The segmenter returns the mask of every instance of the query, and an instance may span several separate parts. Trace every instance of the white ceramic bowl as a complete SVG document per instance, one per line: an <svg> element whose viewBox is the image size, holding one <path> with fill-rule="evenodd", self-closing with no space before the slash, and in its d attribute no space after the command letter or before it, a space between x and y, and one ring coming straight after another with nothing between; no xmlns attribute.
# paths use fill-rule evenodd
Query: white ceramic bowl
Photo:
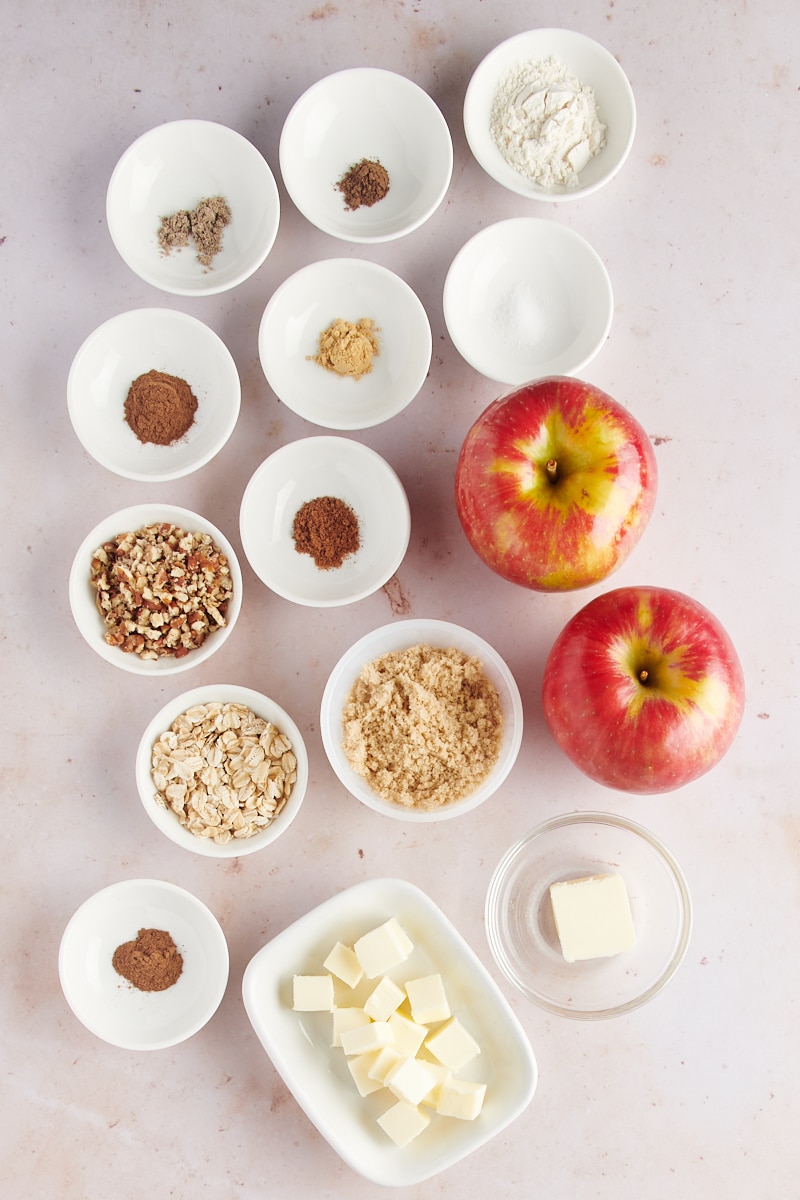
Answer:
<svg viewBox="0 0 800 1200"><path fill-rule="evenodd" d="M166 703L151 720L141 736L135 760L135 777L140 799L147 814L157 828L176 845L205 857L231 859L254 853L275 842L288 828L298 814L307 790L309 770L307 749L299 728L286 711L273 700L254 690L233 684L205 684L175 697ZM156 803L151 771L153 745L180 715L196 705L214 702L244 704L259 717L272 723L290 739L297 762L297 779L283 809L271 823L259 832L247 838L235 838L221 845L208 838L197 836L183 826L175 813Z"/></svg>
<svg viewBox="0 0 800 1200"><path fill-rule="evenodd" d="M430 324L423 305L408 284L385 267L363 260L333 258L309 265L287 279L269 299L260 324L258 345L262 368L271 389L288 408L316 425L339 430L355 430L375 426L402 411L418 394L426 378L431 362L432 342ZM374 320L379 352L373 359L371 372L356 378L339 375L312 361L318 352L320 334L339 318L355 323L364 318Z"/></svg>
<svg viewBox="0 0 800 1200"><path fill-rule="evenodd" d="M450 819L473 811L497 791L509 774L518 756L522 738L523 712L519 689L507 665L494 648L478 635L458 625L443 620L414 618L401 620L375 629L360 639L344 653L329 676L321 702L320 731L324 748L335 774L348 791L373 811L395 819L420 823ZM414 810L384 801L352 767L342 747L342 714L349 694L363 666L387 653L408 648L420 644L426 644L439 648L454 647L480 660L486 675L497 689L502 707L504 726L499 758L487 779L473 793L433 811Z"/></svg>
<svg viewBox="0 0 800 1200"><path fill-rule="evenodd" d="M484 58L475 71L467 88L464 105L464 123L467 140L476 160L493 179L512 192L542 201L559 202L580 199L598 191L618 173L630 153L636 129L636 107L633 93L626 74L610 52L584 34L564 29L543 28L518 34L501 43ZM492 137L490 122L495 93L508 72L527 63L546 59L551 56L568 68L582 84L593 89L600 119L606 127L606 145L580 172L577 186L555 185L545 188L529 180L506 160Z"/></svg>
<svg viewBox="0 0 800 1200"><path fill-rule="evenodd" d="M118 475L145 482L163 482L190 474L209 462L227 442L238 420L241 397L240 379L232 356L217 334L193 316L171 309L145 308L118 314L93 331L80 347L72 363L67 382L68 411L77 436L89 454L103 466ZM132 381L153 369L184 379L199 402L192 425L184 436L169 446L141 442L126 421L124 407Z"/></svg>
<svg viewBox="0 0 800 1200"><path fill-rule="evenodd" d="M84 640L102 658L112 665L131 673L152 676L162 676L184 672L208 660L226 641L232 632L240 613L242 600L242 580L240 564L233 546L219 529L205 518L187 509L168 504L148 503L129 507L104 518L84 538L75 555L69 577L69 598L73 617ZM134 653L128 653L105 642L103 621L95 602L95 591L90 584L90 567L92 555L105 542L124 532L137 530L159 522L171 523L188 532L208 533L227 558L234 589L226 612L226 624L210 634L202 644L181 658L164 657L154 660L144 660Z"/></svg>
<svg viewBox="0 0 800 1200"><path fill-rule="evenodd" d="M191 119L167 122L143 134L125 151L113 171L107 192L106 209L109 231L116 248L127 265L142 279L165 292L186 296L211 295L231 289L250 277L263 263L273 246L279 225L280 207L277 185L271 169L257 148L239 133L215 122ZM161 218L183 210L192 211L201 200L222 195L231 209L231 220L223 233L221 250L208 268L199 262L193 244L165 255L158 239Z"/></svg>
<svg viewBox="0 0 800 1200"><path fill-rule="evenodd" d="M478 372L498 382L517 386L539 377L577 374L594 358L608 337L613 317L613 293L608 273L598 254L580 234L555 222L533 218L514 218L491 225L474 235L455 256L446 276L443 295L444 316L448 331L459 353Z"/></svg>
<svg viewBox="0 0 800 1200"><path fill-rule="evenodd" d="M245 555L256 574L270 589L294 603L316 607L329 607L353 603L375 592L396 572L406 553L410 536L410 509L403 485L391 466L370 447L343 437L323 436L294 441L278 449L259 466L245 488L240 513L240 533ZM294 517L304 502L330 495L346 502L358 518L360 547L337 568L321 569L310 555L297 551L292 532Z"/></svg>
<svg viewBox="0 0 800 1200"><path fill-rule="evenodd" d="M544 822L510 848L495 869L486 898L486 934L499 967L518 990L542 1008L557 1015L587 1020L600 1019L629 1013L657 996L673 977L684 958L691 936L692 908L689 890L679 865L660 839L637 823L609 813L581 812L563 815ZM612 872L621 875L626 885L636 934L635 947L616 956L567 963L562 955L548 891L553 882Z"/></svg>
<svg viewBox="0 0 800 1200"><path fill-rule="evenodd" d="M511 1008L472 950L437 906L421 890L399 879L374 879L342 891L279 933L252 958L244 973L242 991L245 1008L258 1038L298 1103L329 1144L351 1168L374 1183L399 1188L415 1185L455 1164L500 1133L525 1110L534 1095L538 1070L530 1044ZM397 982L437 972L442 974L450 1006L481 1047L480 1056L457 1074L487 1084L484 1108L475 1121L446 1119L433 1113L431 1123L407 1148L396 1147L376 1123L377 1118L394 1100L384 1089L362 1098L356 1090L340 1049L330 1049L330 1013L299 1013L292 1010L292 974L319 974L325 957L338 940L350 946L357 937L394 916L415 945L407 962L389 974ZM348 989L342 984L336 1003L348 1003Z"/></svg>
<svg viewBox="0 0 800 1200"><path fill-rule="evenodd" d="M452 140L446 121L432 98L410 79L382 68L359 67L337 72L318 81L298 99L287 116L280 139L279 162L287 192L301 213L314 225L329 235L354 243L378 243L398 238L420 227L439 206L450 184L453 162ZM389 174L389 191L378 203L348 211L337 184L351 167L365 159L380 162Z"/></svg>
<svg viewBox="0 0 800 1200"><path fill-rule="evenodd" d="M129 1050L156 1050L176 1045L199 1031L215 1013L225 993L229 972L229 955L225 936L216 918L200 900L173 883L147 879L133 879L110 885L86 900L71 918L61 939L59 954L59 976L64 995L73 1013L89 1031L110 1044ZM170 933L183 959L183 969L176 983L161 992L146 992L135 988L113 968L112 958L118 946L136 938L139 930L154 928Z"/></svg>

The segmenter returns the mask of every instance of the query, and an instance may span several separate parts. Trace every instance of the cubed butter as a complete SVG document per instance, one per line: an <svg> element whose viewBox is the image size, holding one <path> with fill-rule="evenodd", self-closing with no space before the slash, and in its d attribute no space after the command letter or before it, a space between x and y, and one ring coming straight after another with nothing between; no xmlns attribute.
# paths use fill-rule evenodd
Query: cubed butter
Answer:
<svg viewBox="0 0 800 1200"><path fill-rule="evenodd" d="M453 1017L427 1038L425 1046L436 1059L452 1071L457 1071L480 1053L480 1047L472 1036L456 1017Z"/></svg>
<svg viewBox="0 0 800 1200"><path fill-rule="evenodd" d="M436 1084L436 1076L425 1063L416 1058L401 1057L398 1063L390 1069L385 1078L385 1084L398 1099L417 1105L429 1094Z"/></svg>
<svg viewBox="0 0 800 1200"><path fill-rule="evenodd" d="M368 1071L370 1078L378 1082L380 1086L384 1086L388 1073L403 1057L394 1046L388 1045L383 1047L375 1054Z"/></svg>
<svg viewBox="0 0 800 1200"><path fill-rule="evenodd" d="M337 1007L333 1009L332 1020L332 1028L331 1047L338 1047L342 1045L341 1039L342 1033L369 1024L371 1019L364 1009L359 1007Z"/></svg>
<svg viewBox="0 0 800 1200"><path fill-rule="evenodd" d="M553 883L549 889L555 923L564 959L569 963L590 959L610 957L634 947L636 938L626 886L622 877L614 872Z"/></svg>
<svg viewBox="0 0 800 1200"><path fill-rule="evenodd" d="M402 1054L409 1057L415 1056L429 1032L427 1027L418 1024L401 1012L395 1011L387 1020L392 1033L395 1047Z"/></svg>
<svg viewBox="0 0 800 1200"><path fill-rule="evenodd" d="M486 1090L485 1084L452 1077L441 1085L436 1105L436 1112L440 1115L466 1120L474 1120L481 1113Z"/></svg>
<svg viewBox="0 0 800 1200"><path fill-rule="evenodd" d="M379 1050L365 1054L357 1055L346 1059L347 1065L359 1093L363 1098L383 1088L383 1082L369 1074L380 1052Z"/></svg>
<svg viewBox="0 0 800 1200"><path fill-rule="evenodd" d="M429 1093L428 1092L421 1102L427 1106L436 1107L441 1093L441 1088L446 1081L451 1078L452 1072L442 1064L437 1062L425 1060L419 1060L425 1062L425 1066L435 1075L436 1083Z"/></svg>
<svg viewBox="0 0 800 1200"><path fill-rule="evenodd" d="M334 1005L334 984L333 977L329 974L322 975L293 975L293 1010L308 1012L315 1011L333 1011Z"/></svg>
<svg viewBox="0 0 800 1200"><path fill-rule="evenodd" d="M430 1124L430 1117L415 1106L406 1101L399 1101L378 1118L377 1122L394 1143L400 1147L406 1146Z"/></svg>
<svg viewBox="0 0 800 1200"><path fill-rule="evenodd" d="M413 1020L419 1024L429 1024L446 1020L451 1016L451 1012L441 974L437 973L405 982Z"/></svg>
<svg viewBox="0 0 800 1200"><path fill-rule="evenodd" d="M413 948L413 944L395 917L390 919L362 936L356 941L353 948L365 975L371 979L384 974L407 959Z"/></svg>
<svg viewBox="0 0 800 1200"><path fill-rule="evenodd" d="M364 1010L371 1019L378 1021L386 1021L402 1002L405 998L406 992L400 987L388 976L383 976L364 1003Z"/></svg>
<svg viewBox="0 0 800 1200"><path fill-rule="evenodd" d="M337 941L322 965L330 972L351 988L355 988L363 977L363 970L357 956L352 948Z"/></svg>
<svg viewBox="0 0 800 1200"><path fill-rule="evenodd" d="M352 1029L341 1031L341 1045L346 1055L369 1053L391 1044L393 1038L388 1023L370 1021L369 1023Z"/></svg>

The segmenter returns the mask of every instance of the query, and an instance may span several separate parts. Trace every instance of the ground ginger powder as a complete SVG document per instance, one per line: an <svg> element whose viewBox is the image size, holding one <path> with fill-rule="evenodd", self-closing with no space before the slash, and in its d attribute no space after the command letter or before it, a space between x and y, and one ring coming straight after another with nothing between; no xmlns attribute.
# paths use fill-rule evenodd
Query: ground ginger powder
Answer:
<svg viewBox="0 0 800 1200"><path fill-rule="evenodd" d="M372 370L373 357L379 354L379 346L374 321L365 317L355 323L339 318L320 334L318 353L309 359L337 374L358 379Z"/></svg>
<svg viewBox="0 0 800 1200"><path fill-rule="evenodd" d="M432 811L459 800L474 792L489 775L499 756L503 730L502 708L497 690L486 675L480 661L455 648L438 649L421 643L405 650L390 652L363 666L343 708L343 749L351 766L381 799L410 809Z"/></svg>

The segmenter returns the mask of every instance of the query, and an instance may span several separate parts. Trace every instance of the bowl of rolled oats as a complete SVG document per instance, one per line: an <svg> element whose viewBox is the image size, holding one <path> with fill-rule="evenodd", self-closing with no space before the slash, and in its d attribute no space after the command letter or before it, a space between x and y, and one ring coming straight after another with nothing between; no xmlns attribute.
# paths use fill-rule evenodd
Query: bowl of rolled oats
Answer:
<svg viewBox="0 0 800 1200"><path fill-rule="evenodd" d="M133 674L166 675L185 671L207 660L229 637L241 610L242 588L241 569L233 546L217 527L198 514L174 505L151 503L129 507L105 518L84 538L74 558L69 580L69 598L74 619L87 644L106 661Z"/></svg>
<svg viewBox="0 0 800 1200"><path fill-rule="evenodd" d="M322 698L320 728L324 748L335 774L349 792L374 811L396 819L418 822L440 821L473 811L498 790L516 762L522 739L523 713L519 689L508 666L495 649L475 633L453 623L432 619L406 619L375 629L360 639L342 656L329 677Z"/></svg>
<svg viewBox="0 0 800 1200"><path fill-rule="evenodd" d="M135 772L138 792L146 813L161 832L179 846L207 857L230 858L252 853L274 842L289 827L300 809L308 784L308 757L302 734L288 713L273 700L254 690L229 683L201 686L175 697L160 709L145 729L138 747Z"/></svg>

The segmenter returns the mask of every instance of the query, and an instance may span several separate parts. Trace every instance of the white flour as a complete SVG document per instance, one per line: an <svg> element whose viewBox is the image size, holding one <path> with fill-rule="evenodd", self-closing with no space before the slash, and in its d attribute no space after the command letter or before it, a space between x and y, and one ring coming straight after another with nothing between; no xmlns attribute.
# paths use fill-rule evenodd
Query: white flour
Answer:
<svg viewBox="0 0 800 1200"><path fill-rule="evenodd" d="M514 67L500 83L493 102L490 127L493 139L509 164L527 179L544 188L554 184L577 187L579 171L604 147L606 128L600 119L593 89L583 85L567 67L553 57Z"/></svg>

